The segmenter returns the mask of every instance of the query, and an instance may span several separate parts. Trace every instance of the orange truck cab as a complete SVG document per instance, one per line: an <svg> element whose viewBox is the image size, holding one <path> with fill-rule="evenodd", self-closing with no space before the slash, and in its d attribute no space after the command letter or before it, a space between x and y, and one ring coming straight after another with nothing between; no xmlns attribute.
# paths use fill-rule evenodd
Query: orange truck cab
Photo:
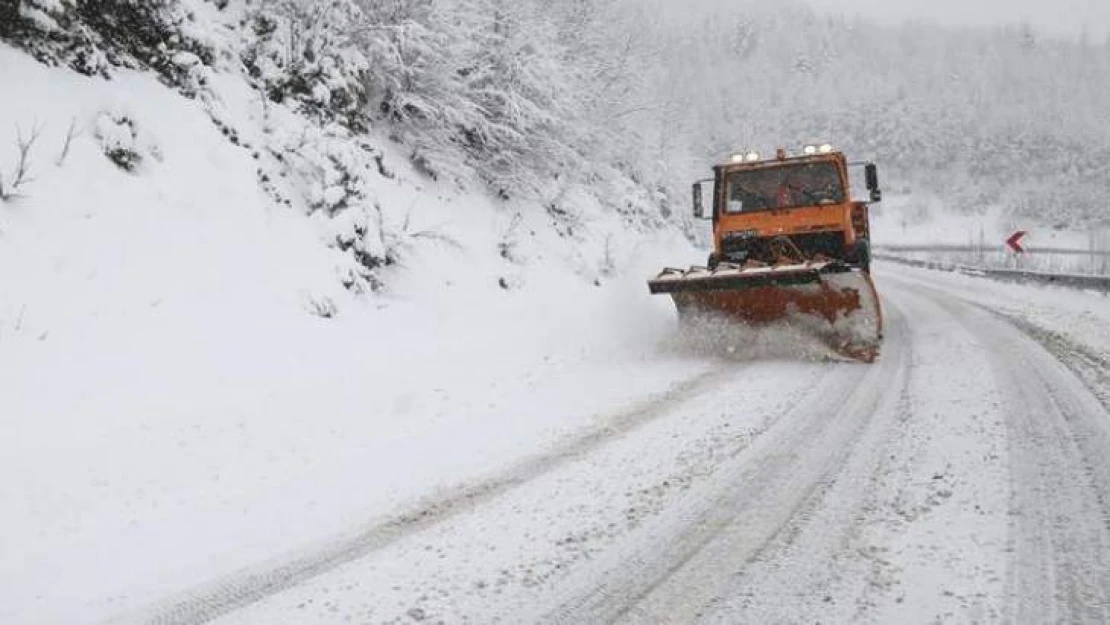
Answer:
<svg viewBox="0 0 1110 625"><path fill-rule="evenodd" d="M868 202L851 200L849 166L863 166L871 203L881 201L877 170L873 163L849 163L844 154L824 145L805 147L799 155L789 155L781 148L774 158L763 159L755 152L733 156L730 162L714 167L714 178L697 182L693 186L694 214L700 218L706 217L701 188L704 183L713 182L713 194L708 216L712 218L714 246L707 264L711 270L723 262L746 266L771 265L782 262L781 249L771 243L786 241L805 258L837 260L869 272L871 259Z"/></svg>

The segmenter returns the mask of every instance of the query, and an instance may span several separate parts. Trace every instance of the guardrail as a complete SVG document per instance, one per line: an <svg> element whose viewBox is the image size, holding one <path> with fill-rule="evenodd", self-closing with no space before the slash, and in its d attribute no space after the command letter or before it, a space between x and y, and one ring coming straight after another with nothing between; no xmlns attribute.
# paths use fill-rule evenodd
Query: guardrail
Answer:
<svg viewBox="0 0 1110 625"><path fill-rule="evenodd" d="M902 245L901 244L877 246L876 249L887 250L894 252L948 253L982 254L993 253L1010 253L1004 245L992 246L948 244L932 244ZM1035 255L1039 254L1072 256L1103 257L1110 257L1110 250L1077 249L1052 247L1025 247L1026 253Z"/></svg>
<svg viewBox="0 0 1110 625"><path fill-rule="evenodd" d="M1047 284L1087 290L1097 290L1110 295L1110 276L1045 272L981 267L939 261L912 259L876 251L873 255L874 259L916 267L953 272L969 275L982 276L1009 282ZM912 246L920 249L895 250L891 245L883 250L930 252L938 251L936 247L921 249L925 246Z"/></svg>

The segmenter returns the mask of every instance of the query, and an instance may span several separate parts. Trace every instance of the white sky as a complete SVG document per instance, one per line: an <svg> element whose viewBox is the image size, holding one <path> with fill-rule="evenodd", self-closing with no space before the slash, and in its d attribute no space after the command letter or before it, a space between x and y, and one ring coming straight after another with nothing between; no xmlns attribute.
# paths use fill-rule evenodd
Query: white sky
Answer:
<svg viewBox="0 0 1110 625"><path fill-rule="evenodd" d="M1091 43L1100 43L1110 35L1110 0L802 0L817 9L850 15L863 14L882 22L895 23L908 19L924 19L948 25L975 26L1001 25L1028 22L1039 31L1063 36L1078 37L1086 26Z"/></svg>

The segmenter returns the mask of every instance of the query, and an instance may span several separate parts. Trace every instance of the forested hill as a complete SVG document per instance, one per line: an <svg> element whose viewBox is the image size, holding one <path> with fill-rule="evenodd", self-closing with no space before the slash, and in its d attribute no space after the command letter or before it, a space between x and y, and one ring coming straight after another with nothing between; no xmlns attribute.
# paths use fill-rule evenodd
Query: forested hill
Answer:
<svg viewBox="0 0 1110 625"><path fill-rule="evenodd" d="M364 0L252 2L248 0L99 0L25 0L2 16L0 36L47 60L93 74L119 63L152 67L192 92L193 63L216 66L240 65L272 99L301 101L305 113L358 128L377 125L411 148L412 158L436 177L471 169L496 192L506 196L533 194L556 204L569 182L590 184L608 171L621 172L647 191L663 219L686 212L686 183L730 151L827 140L857 156L881 163L889 192L939 200L954 210L973 213L996 207L1050 224L1081 227L1108 219L1103 203L1110 184L1110 43L1057 41L1024 27L964 30L917 24L893 27L824 16L793 3L643 0ZM630 210L615 199L613 209Z"/></svg>

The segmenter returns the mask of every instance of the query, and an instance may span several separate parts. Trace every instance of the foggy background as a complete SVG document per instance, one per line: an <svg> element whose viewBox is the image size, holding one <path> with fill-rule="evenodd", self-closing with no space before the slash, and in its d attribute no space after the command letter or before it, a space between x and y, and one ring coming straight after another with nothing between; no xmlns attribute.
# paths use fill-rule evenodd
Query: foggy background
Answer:
<svg viewBox="0 0 1110 625"><path fill-rule="evenodd" d="M1041 0L804 0L807 4L822 12L852 16L864 16L877 21L890 24L910 20L921 20L949 26L969 26L976 27L1027 23L1044 34L1073 39L1081 38L1085 32L1091 42L1101 42L1110 35L1110 3L1106 0L1058 0L1052 3Z"/></svg>

